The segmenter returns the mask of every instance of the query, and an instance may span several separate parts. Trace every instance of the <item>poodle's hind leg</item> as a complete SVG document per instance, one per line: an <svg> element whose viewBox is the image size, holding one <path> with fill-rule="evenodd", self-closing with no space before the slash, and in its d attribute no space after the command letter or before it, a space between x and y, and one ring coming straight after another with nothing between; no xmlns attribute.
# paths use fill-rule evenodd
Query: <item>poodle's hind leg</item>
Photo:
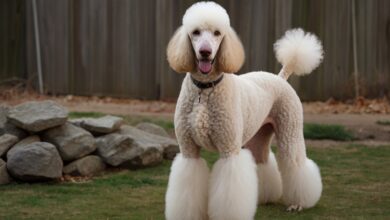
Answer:
<svg viewBox="0 0 390 220"><path fill-rule="evenodd" d="M169 177L168 188L166 194L166 200L165 215L167 220L199 220L208 219L207 213L209 170L206 161L198 156L196 157L189 157L182 153L180 153L175 158L172 164Z"/></svg>
<svg viewBox="0 0 390 220"><path fill-rule="evenodd" d="M250 149L258 165L259 197L259 204L273 203L277 202L281 198L282 192L282 186L281 177L275 157L273 153L270 148L272 138L274 131L273 127L271 123L267 123L262 126L254 137L245 144L246 148Z"/></svg>
<svg viewBox="0 0 390 220"><path fill-rule="evenodd" d="M278 143L278 152L277 156L278 166L281 173L283 193L282 197L283 201L288 207L288 211L299 211L303 208L309 208L314 206L320 198L322 191L322 182L320 172L318 166L311 160L306 157L306 149L303 134L303 117L301 103L297 101L295 105L290 102L290 106L285 106L278 108L282 113L278 114L274 119L275 125L275 131Z"/></svg>
<svg viewBox="0 0 390 220"><path fill-rule="evenodd" d="M248 149L242 149L238 153L222 157L216 162L212 170L210 179L209 202L209 217L213 220L249 220L253 219L256 212L257 202L258 183L256 171L256 165L252 155Z"/></svg>

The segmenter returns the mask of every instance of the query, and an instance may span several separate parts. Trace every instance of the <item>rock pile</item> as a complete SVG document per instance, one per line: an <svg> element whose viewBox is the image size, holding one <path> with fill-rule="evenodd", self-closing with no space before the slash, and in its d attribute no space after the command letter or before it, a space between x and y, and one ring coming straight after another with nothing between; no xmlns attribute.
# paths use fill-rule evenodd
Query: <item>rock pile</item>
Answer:
<svg viewBox="0 0 390 220"><path fill-rule="evenodd" d="M40 102L28 102L12 107L0 105L0 184L7 184L14 179L27 182L44 181L60 178L64 174L82 176L93 176L103 171L109 166L129 168L136 168L153 166L159 164L165 159L173 159L179 149L177 142L169 136L163 128L151 123L140 123L136 127L125 125L122 118L110 115L99 118L68 119L68 111L62 106L52 101L44 101Z"/></svg>

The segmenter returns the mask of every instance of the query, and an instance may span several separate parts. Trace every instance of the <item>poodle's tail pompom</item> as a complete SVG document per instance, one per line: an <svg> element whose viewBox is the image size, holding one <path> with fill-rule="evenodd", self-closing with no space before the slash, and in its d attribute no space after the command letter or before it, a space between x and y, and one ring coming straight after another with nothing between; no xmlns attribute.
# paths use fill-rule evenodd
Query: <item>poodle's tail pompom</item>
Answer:
<svg viewBox="0 0 390 220"><path fill-rule="evenodd" d="M293 73L297 75L303 75L311 73L315 68L319 66L323 58L323 49L321 43L316 36L310 33L305 33L302 29L298 28L287 31L285 35L274 44L274 51L275 51L277 60L284 66L278 75L286 79Z"/></svg>

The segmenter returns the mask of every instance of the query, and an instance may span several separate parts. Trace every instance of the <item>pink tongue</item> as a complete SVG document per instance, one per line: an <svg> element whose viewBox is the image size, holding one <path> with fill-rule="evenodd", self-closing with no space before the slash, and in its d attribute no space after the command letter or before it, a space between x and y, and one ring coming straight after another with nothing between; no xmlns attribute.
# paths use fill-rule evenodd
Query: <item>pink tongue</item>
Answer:
<svg viewBox="0 0 390 220"><path fill-rule="evenodd" d="M212 65L210 61L199 61L198 67L202 73L209 73L211 71Z"/></svg>

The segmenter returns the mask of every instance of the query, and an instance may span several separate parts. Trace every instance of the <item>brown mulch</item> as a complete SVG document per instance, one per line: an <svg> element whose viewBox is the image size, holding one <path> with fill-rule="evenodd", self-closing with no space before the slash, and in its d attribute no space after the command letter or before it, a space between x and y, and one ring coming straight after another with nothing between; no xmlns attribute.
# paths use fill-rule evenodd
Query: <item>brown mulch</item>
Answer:
<svg viewBox="0 0 390 220"><path fill-rule="evenodd" d="M390 105L389 101L386 97L378 99L366 99L363 97L358 97L357 99L344 101L345 102L334 100L336 99L331 98L325 102L311 102L303 103L304 111L305 113L322 114L326 113L329 114L337 114L341 113L348 114L390 114Z"/></svg>

